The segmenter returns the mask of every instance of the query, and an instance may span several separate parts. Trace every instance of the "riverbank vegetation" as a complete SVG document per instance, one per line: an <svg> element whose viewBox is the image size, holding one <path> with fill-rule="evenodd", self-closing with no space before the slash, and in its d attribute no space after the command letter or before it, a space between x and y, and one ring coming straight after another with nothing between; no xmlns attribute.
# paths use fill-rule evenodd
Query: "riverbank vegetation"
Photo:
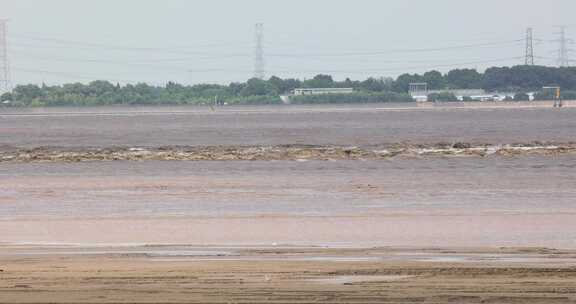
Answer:
<svg viewBox="0 0 576 304"><path fill-rule="evenodd" d="M169 105L190 104L203 105L219 103L234 104L281 104L280 94L289 94L294 88L354 88L357 93L344 95L300 96L292 98L292 102L300 104L323 103L367 103L390 102L409 102L414 100L408 95L409 84L426 82L429 90L470 89L483 89L489 92L500 91L517 93L517 101L527 100L526 92L538 92L536 99L550 99L552 92L541 92L543 86L561 86L563 91L563 99L576 99L576 68L572 67L561 68L538 66L491 67L483 73L473 69L454 69L445 74L435 71L430 71L423 74L403 74L396 78L369 78L363 81L347 79L336 82L331 75L318 75L310 80L284 79L275 76L266 80L252 79L242 83L232 83L228 85L205 84L187 85L169 82L164 86L153 86L143 83L121 85L102 80L86 84L74 83L55 86L29 84L16 86L13 91L2 95L1 99L5 105L29 107L54 106L137 105ZM454 97L440 94L433 96L435 100L446 100Z"/></svg>

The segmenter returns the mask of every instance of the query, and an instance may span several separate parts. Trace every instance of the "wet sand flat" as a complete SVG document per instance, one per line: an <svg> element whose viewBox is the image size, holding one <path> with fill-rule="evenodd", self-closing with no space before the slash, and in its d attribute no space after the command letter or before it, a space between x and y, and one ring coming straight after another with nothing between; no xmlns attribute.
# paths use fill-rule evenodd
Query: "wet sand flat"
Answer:
<svg viewBox="0 0 576 304"><path fill-rule="evenodd" d="M81 255L57 254L38 256L6 256L7 247L1 246L2 261L0 277L0 302L5 303L241 303L575 303L576 278L574 252L510 249L472 250L447 249L397 250L388 248L362 249L281 248L273 249L241 249L234 258L220 257L205 259L161 260L136 254ZM380 260L353 261L357 255L373 257ZM353 257L348 260L330 260L330 256ZM519 256L529 256L521 264L513 261ZM467 262L453 257L465 256L472 260ZM511 257L508 261L498 261L498 257ZM409 254L403 261L393 259ZM256 259L243 260L247 255ZM278 256L271 260L269 256ZM553 262L561 259L565 262Z"/></svg>

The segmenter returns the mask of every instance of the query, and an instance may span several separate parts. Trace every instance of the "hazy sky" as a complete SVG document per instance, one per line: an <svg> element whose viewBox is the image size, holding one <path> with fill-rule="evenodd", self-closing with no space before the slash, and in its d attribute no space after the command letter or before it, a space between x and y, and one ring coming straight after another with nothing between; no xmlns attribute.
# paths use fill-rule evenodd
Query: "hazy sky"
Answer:
<svg viewBox="0 0 576 304"><path fill-rule="evenodd" d="M567 34L576 38L576 0L358 0L352 1L330 0L54 0L0 0L0 17L10 19L8 30L10 56L13 83L41 83L56 84L75 81L86 82L97 78L123 82L144 81L157 84L173 81L185 83L244 81L253 75L254 57L254 23L265 23L265 44L267 76L309 78L318 73L333 74L337 79L395 76L403 72L422 72L432 69L443 71L458 67L483 68L494 65L513 65L523 62L524 44L522 40L528 26L535 30L537 63L554 64L558 25L568 25Z"/></svg>

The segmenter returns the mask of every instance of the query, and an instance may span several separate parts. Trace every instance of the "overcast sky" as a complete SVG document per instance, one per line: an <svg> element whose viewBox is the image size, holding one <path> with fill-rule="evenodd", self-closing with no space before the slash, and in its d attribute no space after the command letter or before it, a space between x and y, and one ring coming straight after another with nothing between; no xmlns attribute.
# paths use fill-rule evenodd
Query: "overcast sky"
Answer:
<svg viewBox="0 0 576 304"><path fill-rule="evenodd" d="M436 69L444 72L456 67L485 68L489 66L515 65L523 62L524 46L523 38L527 27L534 27L537 63L549 65L554 64L558 26L567 25L568 36L576 38L576 0L348 0L59 0L0 0L0 17L10 20L8 26L9 53L13 83L41 83L54 84L101 79L123 82L147 82L160 85L170 81L189 83L244 81L253 75L254 59L254 23L265 23L265 47L267 76L309 78L318 73L332 74L338 79L395 76L403 72L421 72Z"/></svg>

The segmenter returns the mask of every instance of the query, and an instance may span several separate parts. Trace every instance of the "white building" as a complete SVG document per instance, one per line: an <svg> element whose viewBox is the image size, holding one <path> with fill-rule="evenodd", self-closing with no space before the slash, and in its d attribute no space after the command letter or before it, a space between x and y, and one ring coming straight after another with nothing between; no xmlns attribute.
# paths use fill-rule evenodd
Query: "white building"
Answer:
<svg viewBox="0 0 576 304"><path fill-rule="evenodd" d="M354 89L352 88L299 88L293 90L292 93L293 96L312 95L338 94L349 94L354 93Z"/></svg>
<svg viewBox="0 0 576 304"><path fill-rule="evenodd" d="M350 94L354 93L354 88L297 88L292 91L290 95L281 95L280 98L284 104L290 104L291 102L290 97L293 96L317 95L338 94Z"/></svg>
<svg viewBox="0 0 576 304"><path fill-rule="evenodd" d="M432 94L450 93L456 96L459 101L463 101L465 98L469 98L474 101L503 101L507 98L513 98L515 95L515 93L507 92L497 92L489 93L484 90L480 89L464 89L460 90L441 90L419 91L411 91L410 94L416 101L420 102L424 102L428 101L428 96Z"/></svg>

